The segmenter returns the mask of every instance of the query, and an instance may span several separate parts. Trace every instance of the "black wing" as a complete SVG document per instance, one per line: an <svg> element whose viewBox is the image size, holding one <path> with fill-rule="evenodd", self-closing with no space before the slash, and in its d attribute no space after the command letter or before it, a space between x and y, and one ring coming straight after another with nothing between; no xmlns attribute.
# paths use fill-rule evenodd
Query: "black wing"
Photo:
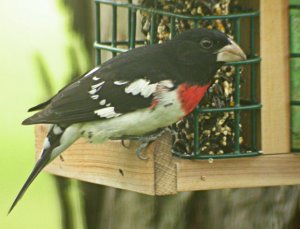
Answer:
<svg viewBox="0 0 300 229"><path fill-rule="evenodd" d="M63 123L68 124L96 120L113 117L109 115L101 117L96 111L103 108L113 107L115 113L119 115L134 111L143 108L150 107L153 99L153 95L143 96L141 94L135 95L131 93L125 93L125 88L137 79L147 79L151 84L159 81L168 79L172 73L167 69L172 69L175 73L174 65L170 63L169 59L168 52L164 51L163 45L154 45L154 46L138 48L126 53L120 55L106 62L100 67L95 69L84 75L74 82L68 85L61 90L51 99L30 109L31 110L44 109L23 121L23 124L52 123Z"/></svg>

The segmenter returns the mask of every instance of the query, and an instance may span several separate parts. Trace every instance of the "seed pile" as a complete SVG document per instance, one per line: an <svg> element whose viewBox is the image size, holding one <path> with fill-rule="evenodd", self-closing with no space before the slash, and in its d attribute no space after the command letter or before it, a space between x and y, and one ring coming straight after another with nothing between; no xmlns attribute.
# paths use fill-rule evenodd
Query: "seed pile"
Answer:
<svg viewBox="0 0 300 229"><path fill-rule="evenodd" d="M218 1L210 0L201 0L203 1L195 0L159 0L155 1L151 0L142 0L141 3L143 6L150 7L170 12L192 16L222 15L227 15L229 12L230 0L222 0ZM227 20L193 20L177 19L176 17L175 22L176 34L192 28L203 27L213 29L217 29L230 35L232 33L231 28L231 23ZM155 26L157 27L157 31L155 39L155 43L161 43L171 38L171 22L169 16L164 16L158 15L155 19ZM151 15L147 12L142 11L142 31L146 36L146 42L149 43L150 39Z"/></svg>
<svg viewBox="0 0 300 229"><path fill-rule="evenodd" d="M212 112L210 113L201 113L195 116L191 114L171 127L173 131L173 151L190 155L194 153L194 118L198 118L199 122L199 144L201 153L207 155L224 154L234 152L234 137L235 116L234 112ZM155 1L149 0L142 0L141 3L144 6L175 13L193 16L222 15L226 15L233 11L239 10L239 6L237 1L223 0L159 0ZM214 81L200 105L201 108L217 108L234 106L234 93L235 89L234 82L234 76L236 72L236 68L232 66L224 66L219 70L215 76ZM142 16L142 31L145 35L145 42L150 44L150 34L151 26L156 26L156 35L154 39L154 43L161 43L171 39L171 20L169 16L156 15L155 20L155 25L151 25L151 15L146 12L141 12ZM175 32L179 33L192 28L201 27L213 29L217 29L227 34L233 38L232 33L232 26L229 20L189 20L176 18L175 21ZM244 143L243 137L239 137L240 150L245 151L249 150ZM239 124L240 130L242 134L242 126Z"/></svg>

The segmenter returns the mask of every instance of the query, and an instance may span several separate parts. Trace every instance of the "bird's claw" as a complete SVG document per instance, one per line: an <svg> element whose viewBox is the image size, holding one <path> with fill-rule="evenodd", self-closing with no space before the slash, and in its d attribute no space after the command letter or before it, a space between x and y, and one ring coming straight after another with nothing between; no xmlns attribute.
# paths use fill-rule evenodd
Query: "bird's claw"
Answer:
<svg viewBox="0 0 300 229"><path fill-rule="evenodd" d="M125 139L122 139L121 142L122 146L127 149L129 149L129 145L128 147L125 143Z"/></svg>
<svg viewBox="0 0 300 229"><path fill-rule="evenodd" d="M136 150L136 154L139 159L144 160L146 160L150 159L148 157L143 155L143 151L150 143L150 141L143 141Z"/></svg>
<svg viewBox="0 0 300 229"><path fill-rule="evenodd" d="M149 159L148 157L143 155L143 151L149 144L157 139L162 136L162 134L166 131L168 131L168 128L164 128L166 129L159 130L158 132L150 134L151 135L141 136L124 136L124 137L121 141L122 146L128 149L130 147L125 145L125 140L136 140L140 142L140 145L137 147L136 152L137 157L142 160L146 160ZM111 140L115 140L117 139L113 139Z"/></svg>
<svg viewBox="0 0 300 229"><path fill-rule="evenodd" d="M165 129L157 133L146 136L144 136L138 139L141 143L137 149L136 150L136 154L138 158L142 160L146 160L149 159L148 157L143 155L143 151L149 144L157 139L162 136L162 135L165 131Z"/></svg>

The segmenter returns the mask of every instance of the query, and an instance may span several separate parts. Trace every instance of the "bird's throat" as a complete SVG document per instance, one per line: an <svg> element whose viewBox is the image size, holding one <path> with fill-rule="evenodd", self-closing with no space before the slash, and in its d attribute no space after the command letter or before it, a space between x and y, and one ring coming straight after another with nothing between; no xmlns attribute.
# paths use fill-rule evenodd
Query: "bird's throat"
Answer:
<svg viewBox="0 0 300 229"><path fill-rule="evenodd" d="M183 84L181 84L178 89L178 95L182 105L182 108L185 114L186 115L193 111L199 103L205 94L207 90L210 85L210 83L202 86L200 85L189 85L185 83Z"/></svg>

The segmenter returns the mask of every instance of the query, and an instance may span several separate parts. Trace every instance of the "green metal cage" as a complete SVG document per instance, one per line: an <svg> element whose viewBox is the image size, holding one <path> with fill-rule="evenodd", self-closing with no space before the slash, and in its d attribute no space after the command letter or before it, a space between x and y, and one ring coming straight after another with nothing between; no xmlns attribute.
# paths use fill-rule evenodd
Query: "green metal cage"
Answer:
<svg viewBox="0 0 300 229"><path fill-rule="evenodd" d="M290 59L291 75L291 96L290 94L291 102L290 101L291 108L291 152L300 152L300 69L300 46L299 42L300 36L300 29L299 25L300 19L300 4L290 4L290 33L291 37L290 44L290 55L291 61Z"/></svg>
<svg viewBox="0 0 300 229"><path fill-rule="evenodd" d="M244 157L256 156L262 153L258 148L258 131L257 127L260 110L262 106L257 97L258 92L256 83L257 79L257 66L260 62L260 58L256 53L255 34L256 36L255 20L259 15L259 11L254 11L250 12L216 16L192 16L174 13L152 8L147 8L140 5L132 4L131 0L126 3L122 2L117 2L109 0L95 0L96 8L96 40L94 44L96 51L96 62L99 66L102 63L101 58L101 52L106 51L111 52L113 56L133 48L137 45L143 45L146 40L136 40L137 18L137 12L141 11L149 13L151 16L150 39L150 44L154 44L156 33L155 17L160 16L166 16L170 18L170 29L171 37L176 36L175 19L181 19L197 21L206 20L231 20L233 23L233 30L236 43L240 43L241 32L241 20L249 20L249 52L247 56L247 60L228 64L236 67L236 73L234 79L235 91L234 102L234 106L230 107L216 108L202 108L198 107L194 112L194 116L196 117L203 113L226 112L234 112L235 116L234 125L234 149L231 153L227 153L222 155L207 155L202 153L199 141L199 120L195 118L194 125L194 151L193 155L186 155L179 152L173 152L174 155L184 158L195 159L221 158ZM251 150L247 152L241 152L239 140L241 135L239 126L241 121L241 112L251 112L251 134L250 138L251 146ZM101 41L101 6L104 5L111 7L111 20L112 24L111 31L111 41ZM250 70L250 99L241 105L241 96L240 87L241 75L240 70L242 65L248 65ZM125 8L128 13L127 21L128 31L128 38L124 40L117 40L117 31L118 27L117 22L118 8Z"/></svg>

